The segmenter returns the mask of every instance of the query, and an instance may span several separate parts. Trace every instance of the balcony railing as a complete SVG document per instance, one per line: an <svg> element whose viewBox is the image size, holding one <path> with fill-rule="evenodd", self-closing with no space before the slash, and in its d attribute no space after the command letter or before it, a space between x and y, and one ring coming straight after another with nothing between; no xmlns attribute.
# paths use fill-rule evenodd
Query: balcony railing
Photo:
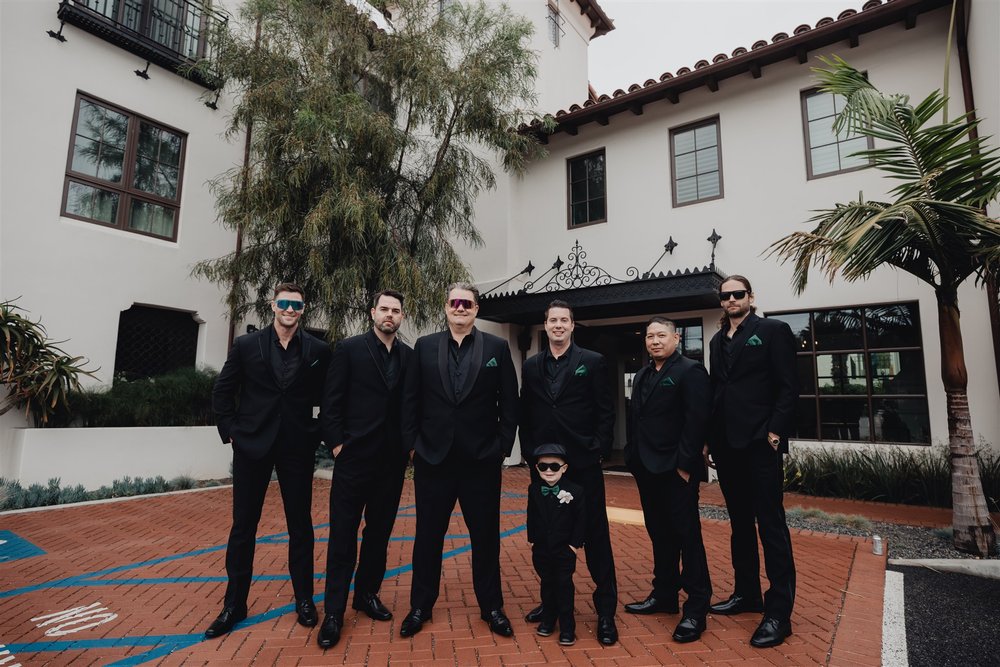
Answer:
<svg viewBox="0 0 1000 667"><path fill-rule="evenodd" d="M203 59L211 61L212 49L211 36L228 22L228 17L224 12L210 8L210 4L192 0L61 0L58 11L59 19L95 35L149 61L188 78L208 88L216 89L221 83L213 73L191 68L192 64Z"/></svg>

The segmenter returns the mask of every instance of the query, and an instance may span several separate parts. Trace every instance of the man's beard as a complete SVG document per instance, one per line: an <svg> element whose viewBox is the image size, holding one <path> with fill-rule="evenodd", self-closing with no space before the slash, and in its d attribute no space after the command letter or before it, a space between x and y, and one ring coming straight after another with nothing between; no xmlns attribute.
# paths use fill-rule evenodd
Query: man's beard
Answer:
<svg viewBox="0 0 1000 667"><path fill-rule="evenodd" d="M726 311L727 315L731 318L739 319L745 317L750 311L751 306L748 302L747 304L740 304L738 308L735 312L727 309Z"/></svg>
<svg viewBox="0 0 1000 667"><path fill-rule="evenodd" d="M398 325L391 321L384 321L375 325L382 333L390 334L395 333L398 329Z"/></svg>

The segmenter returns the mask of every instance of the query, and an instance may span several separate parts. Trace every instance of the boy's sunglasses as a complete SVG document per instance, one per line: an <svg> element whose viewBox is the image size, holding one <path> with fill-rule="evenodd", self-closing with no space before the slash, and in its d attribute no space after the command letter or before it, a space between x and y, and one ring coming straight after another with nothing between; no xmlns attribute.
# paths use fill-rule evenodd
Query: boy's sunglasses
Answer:
<svg viewBox="0 0 1000 667"><path fill-rule="evenodd" d="M719 297L720 301L728 301L732 297L737 300L741 300L747 296L748 290L734 290L732 291L719 291Z"/></svg>
<svg viewBox="0 0 1000 667"><path fill-rule="evenodd" d="M294 312L302 311L304 307L304 302L300 300L279 299L275 301L275 303L278 309L283 311L290 307Z"/></svg>
<svg viewBox="0 0 1000 667"><path fill-rule="evenodd" d="M550 471L555 472L561 469L565 464L557 462L540 462L536 463L536 467L539 472L543 472Z"/></svg>
<svg viewBox="0 0 1000 667"><path fill-rule="evenodd" d="M471 309L475 303L473 300L459 298L449 299L448 303L452 309L457 309L461 307L467 310Z"/></svg>

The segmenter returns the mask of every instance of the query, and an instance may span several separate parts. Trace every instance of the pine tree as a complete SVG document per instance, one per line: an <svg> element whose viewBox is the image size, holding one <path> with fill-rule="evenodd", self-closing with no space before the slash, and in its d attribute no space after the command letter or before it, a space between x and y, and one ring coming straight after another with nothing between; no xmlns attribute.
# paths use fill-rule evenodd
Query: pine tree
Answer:
<svg viewBox="0 0 1000 667"><path fill-rule="evenodd" d="M313 324L326 325L334 338L367 323L370 296L382 288L404 291L409 320L420 327L440 317L443 286L469 276L454 243L481 244L473 219L473 205L480 191L495 187L494 159L515 173L543 150L534 138L516 131L534 97L535 54L526 48L533 26L504 7L490 7L481 2L451 3L441 10L437 2L402 0L393 4L396 25L380 31L367 15L346 0L248 0L239 20L221 36L214 67L235 99L228 135L233 140L249 137L246 163L213 181L221 224L241 233L241 250L197 264L195 274L226 286L231 315L238 320L253 312L266 321L272 285L284 280L296 281L306 290Z"/></svg>

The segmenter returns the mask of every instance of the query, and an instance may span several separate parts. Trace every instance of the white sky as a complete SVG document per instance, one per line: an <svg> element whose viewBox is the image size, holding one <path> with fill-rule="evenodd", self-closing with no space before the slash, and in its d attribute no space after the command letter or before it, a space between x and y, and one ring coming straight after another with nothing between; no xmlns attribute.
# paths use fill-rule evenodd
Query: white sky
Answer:
<svg viewBox="0 0 1000 667"><path fill-rule="evenodd" d="M625 90L633 83L640 83L650 78L657 79L666 71L674 72L681 67L691 67L700 59L710 60L719 52L730 55L737 46L749 47L760 38L770 42L772 36L780 32L791 34L797 26L804 23L814 27L817 21L827 15L833 18L846 9L860 9L865 0L597 0L615 25L615 30L592 41L589 48L589 79L598 94L611 94L617 87Z"/></svg>

